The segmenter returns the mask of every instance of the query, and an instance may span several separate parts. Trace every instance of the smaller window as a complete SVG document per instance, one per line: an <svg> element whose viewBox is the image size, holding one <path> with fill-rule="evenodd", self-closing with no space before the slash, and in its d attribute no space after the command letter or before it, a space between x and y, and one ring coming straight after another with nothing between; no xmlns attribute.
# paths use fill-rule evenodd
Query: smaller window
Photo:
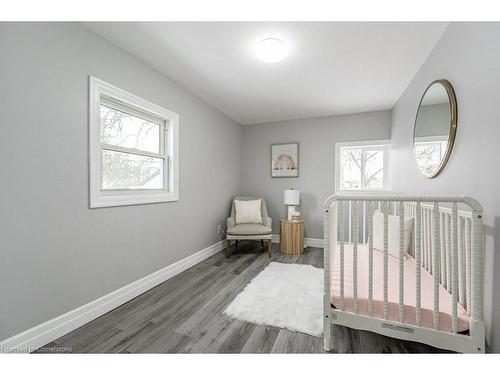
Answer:
<svg viewBox="0 0 500 375"><path fill-rule="evenodd" d="M90 207L101 207L173 201L178 200L178 116L174 113L118 88L90 76L90 112L89 119L90 173Z"/></svg>
<svg viewBox="0 0 500 375"><path fill-rule="evenodd" d="M336 190L384 190L388 189L388 159L389 141L371 141L369 142L336 143Z"/></svg>

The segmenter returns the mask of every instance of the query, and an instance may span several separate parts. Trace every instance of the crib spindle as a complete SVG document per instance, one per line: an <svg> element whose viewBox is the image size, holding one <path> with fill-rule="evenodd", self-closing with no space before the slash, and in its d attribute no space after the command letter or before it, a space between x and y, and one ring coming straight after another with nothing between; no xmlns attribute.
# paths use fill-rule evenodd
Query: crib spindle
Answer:
<svg viewBox="0 0 500 375"><path fill-rule="evenodd" d="M367 202L368 206L368 237L369 259L369 273L368 277L369 281L368 290L368 311L370 316L374 315L373 314L373 210L373 202Z"/></svg>
<svg viewBox="0 0 500 375"><path fill-rule="evenodd" d="M383 313L384 319L388 319L389 306L388 299L388 213L389 207L386 201L384 205L383 220L383 236L384 250L383 257L384 255L383 264L383 294L384 302Z"/></svg>
<svg viewBox="0 0 500 375"><path fill-rule="evenodd" d="M362 218L363 222L362 237L362 244L366 244L366 221L367 217L366 208L366 201L363 201L363 205Z"/></svg>
<svg viewBox="0 0 500 375"><path fill-rule="evenodd" d="M465 263L465 252L464 248L465 243L464 234L464 222L463 218L459 214L457 218L458 224L458 266L459 272L458 270L459 280L459 303L465 308L467 308L466 303L466 294L465 271L466 270Z"/></svg>
<svg viewBox="0 0 500 375"><path fill-rule="evenodd" d="M427 271L428 269L427 254L427 233L426 229L427 225L427 220L426 209L425 207L421 207L421 213L422 235L422 254L423 266Z"/></svg>
<svg viewBox="0 0 500 375"><path fill-rule="evenodd" d="M445 213L445 228L446 242L445 240L446 246L447 262L446 275L447 285L447 289L451 294L452 288L452 266L451 243L451 215L447 213Z"/></svg>
<svg viewBox="0 0 500 375"><path fill-rule="evenodd" d="M427 211L427 226L426 230L428 234L427 239L428 245L427 243L428 263L428 269L431 274L433 274L434 268L433 270L433 266L432 235L432 212L434 211L429 208Z"/></svg>
<svg viewBox="0 0 500 375"><path fill-rule="evenodd" d="M405 257L404 250L404 203L400 201L399 206L399 318L400 322L404 322L404 261Z"/></svg>
<svg viewBox="0 0 500 375"><path fill-rule="evenodd" d="M466 280L465 279L466 285L466 299L467 309L470 309L471 305L471 268L472 270L471 263L471 223L469 218L464 218L465 224L465 260L466 270L465 274Z"/></svg>
<svg viewBox="0 0 500 375"><path fill-rule="evenodd" d="M344 214L342 213L344 208L344 202L340 200L339 205L339 209L338 220L340 228L339 227L340 233L340 241L339 245L340 251L340 255L339 259L340 263L340 297L341 301L340 305L340 309L344 311L344 252L344 237L345 233L344 228Z"/></svg>
<svg viewBox="0 0 500 375"><path fill-rule="evenodd" d="M427 207L424 211L425 217L425 227L423 228L425 235L425 239L426 243L425 246L426 268L428 272L432 273L431 266L431 255L430 257L431 249L431 232L429 229L430 221L430 211Z"/></svg>
<svg viewBox="0 0 500 375"><path fill-rule="evenodd" d="M458 329L457 309L458 295L458 242L457 219L458 214L457 209L457 205L454 201L452 208L451 223L451 247L452 269L452 329L453 333L457 333Z"/></svg>
<svg viewBox="0 0 500 375"><path fill-rule="evenodd" d="M349 217L348 224L348 242L351 243L352 243L352 203L353 203L352 201L348 201L348 219Z"/></svg>
<svg viewBox="0 0 500 375"><path fill-rule="evenodd" d="M421 256L422 240L421 229L422 225L421 218L421 206L419 201L416 205L415 216L415 249L416 271L416 322L418 326L421 326L421 262L422 254Z"/></svg>
<svg viewBox="0 0 500 375"><path fill-rule="evenodd" d="M440 258L441 254L440 247L440 238L439 217L440 213L439 208L439 204L435 201L433 212L433 230L432 234L433 242L433 258L432 265L433 269L434 289L434 302L433 319L433 323L434 329L438 329L439 325L439 297L440 275Z"/></svg>
<svg viewBox="0 0 500 375"><path fill-rule="evenodd" d="M356 314L358 312L357 287L357 269L358 235L358 207L359 209L358 201L353 201L353 241L352 245L353 253L353 309Z"/></svg>
<svg viewBox="0 0 500 375"><path fill-rule="evenodd" d="M440 283L446 288L447 284L446 283L446 254L444 240L445 240L444 225L444 213L440 212L439 213L439 220L440 236L439 234L440 242L440 271L441 269L440 276Z"/></svg>

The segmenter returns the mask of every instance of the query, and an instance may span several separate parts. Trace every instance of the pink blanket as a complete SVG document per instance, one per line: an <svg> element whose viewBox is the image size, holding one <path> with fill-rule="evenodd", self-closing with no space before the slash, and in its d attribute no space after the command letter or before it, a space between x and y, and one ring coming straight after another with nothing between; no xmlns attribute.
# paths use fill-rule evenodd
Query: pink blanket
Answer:
<svg viewBox="0 0 500 375"><path fill-rule="evenodd" d="M412 257L406 257L404 264L404 297L405 323L416 324L416 263ZM368 315L368 247L364 245L358 245L358 272L357 281L358 313ZM434 284L432 275L422 267L421 272L421 302L422 326L433 329ZM399 318L399 258L388 256L388 285L389 319L398 322ZM373 291L374 309L373 316L383 318L383 251L373 250ZM344 248L344 288L345 310L353 312L353 269L352 244L346 244ZM452 332L452 296L445 288L440 285L439 292L439 330ZM339 247L337 247L332 269L332 276L331 299L332 304L338 308L341 306L340 291L340 266ZM458 303L458 332L468 331L469 325L469 315L462 306Z"/></svg>

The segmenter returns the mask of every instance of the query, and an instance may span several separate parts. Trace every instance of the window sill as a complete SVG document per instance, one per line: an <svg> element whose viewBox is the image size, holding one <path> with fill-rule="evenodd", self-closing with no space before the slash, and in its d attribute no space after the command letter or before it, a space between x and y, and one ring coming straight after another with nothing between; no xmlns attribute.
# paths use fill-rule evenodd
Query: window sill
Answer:
<svg viewBox="0 0 500 375"><path fill-rule="evenodd" d="M178 194L168 193L158 193L160 194L138 195L99 195L91 198L90 207L91 208L111 207L120 206L147 204L155 203L174 202L179 200Z"/></svg>
<svg viewBox="0 0 500 375"><path fill-rule="evenodd" d="M382 189L338 189L337 188L336 193L344 193L342 192L351 193L388 193L392 192L389 188L386 188Z"/></svg>

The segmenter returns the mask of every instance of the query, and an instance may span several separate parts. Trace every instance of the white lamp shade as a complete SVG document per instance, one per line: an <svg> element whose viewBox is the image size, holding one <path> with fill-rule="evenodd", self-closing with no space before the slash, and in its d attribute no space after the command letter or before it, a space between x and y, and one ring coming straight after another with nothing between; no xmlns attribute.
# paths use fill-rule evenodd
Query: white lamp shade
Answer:
<svg viewBox="0 0 500 375"><path fill-rule="evenodd" d="M300 203L300 191L298 190L293 190L289 189L291 190L285 190L284 193L284 204L289 205L299 205Z"/></svg>

